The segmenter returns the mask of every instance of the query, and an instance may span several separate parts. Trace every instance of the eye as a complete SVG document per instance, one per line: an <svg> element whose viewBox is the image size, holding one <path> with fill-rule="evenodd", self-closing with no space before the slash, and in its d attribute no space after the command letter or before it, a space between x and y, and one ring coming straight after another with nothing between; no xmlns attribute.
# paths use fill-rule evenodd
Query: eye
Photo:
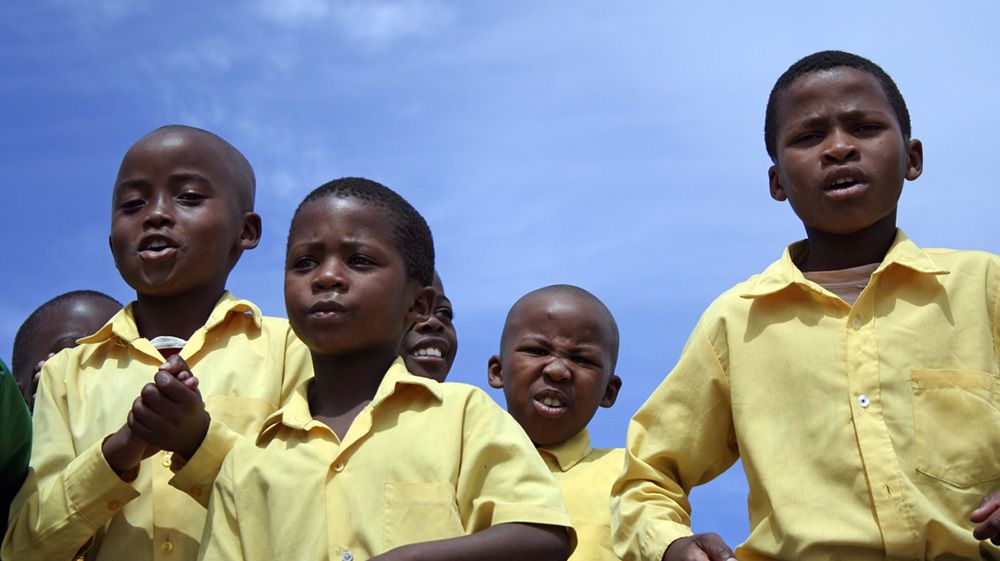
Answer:
<svg viewBox="0 0 1000 561"><path fill-rule="evenodd" d="M301 272L310 270L314 268L318 265L318 260L309 256L300 256L302 257L297 257L289 261L288 270L295 271Z"/></svg>
<svg viewBox="0 0 1000 561"><path fill-rule="evenodd" d="M862 136L875 134L885 129L884 125L877 123L866 123L855 127L854 132L857 134Z"/></svg>
<svg viewBox="0 0 1000 561"><path fill-rule="evenodd" d="M454 318L453 309L446 307L440 307L434 310L435 315L446 320L450 323Z"/></svg>
<svg viewBox="0 0 1000 561"><path fill-rule="evenodd" d="M177 199L182 202L191 205L199 203L203 200L207 199L207 196L197 192L191 191L186 191L188 192L183 192L177 196Z"/></svg>
<svg viewBox="0 0 1000 561"><path fill-rule="evenodd" d="M597 364L594 361L584 356L578 355L573 355L572 359L574 363L584 366L593 366Z"/></svg>
<svg viewBox="0 0 1000 561"><path fill-rule="evenodd" d="M794 136L789 143L792 146L805 146L817 143L818 141L822 139L822 135L817 132L807 132Z"/></svg>
<svg viewBox="0 0 1000 561"><path fill-rule="evenodd" d="M356 254L351 256L348 260L348 264L353 267L362 268L371 267L376 265L376 261L370 257L366 255L362 254Z"/></svg>
<svg viewBox="0 0 1000 561"><path fill-rule="evenodd" d="M518 349L519 352L535 357L540 357L548 355L548 350L542 347L536 346L526 346Z"/></svg>
<svg viewBox="0 0 1000 561"><path fill-rule="evenodd" d="M137 210L143 206L145 202L143 199L137 197L135 198L129 198L122 201L118 203L118 209L127 212L125 213L131 212Z"/></svg>

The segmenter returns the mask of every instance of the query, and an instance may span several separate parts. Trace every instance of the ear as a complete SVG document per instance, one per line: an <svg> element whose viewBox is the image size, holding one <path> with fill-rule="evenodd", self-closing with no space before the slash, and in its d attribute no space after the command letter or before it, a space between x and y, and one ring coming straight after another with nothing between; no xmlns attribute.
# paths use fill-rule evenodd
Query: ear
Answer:
<svg viewBox="0 0 1000 561"><path fill-rule="evenodd" d="M905 178L911 181L916 179L922 174L923 158L922 142L916 139L911 139L907 144L907 168Z"/></svg>
<svg viewBox="0 0 1000 561"><path fill-rule="evenodd" d="M492 355L488 361L488 382L491 387L499 389L503 388L504 384L501 359L500 355Z"/></svg>
<svg viewBox="0 0 1000 561"><path fill-rule="evenodd" d="M248 212L243 215L242 226L239 242L239 246L241 250L248 250L256 248L259 243L262 233L262 222L260 216L256 213L252 212Z"/></svg>
<svg viewBox="0 0 1000 561"><path fill-rule="evenodd" d="M604 408L609 408L613 406L621 389L622 381L620 377L614 374L612 374L605 389L604 394L600 403L600 406Z"/></svg>
<svg viewBox="0 0 1000 561"><path fill-rule="evenodd" d="M431 314L436 293L433 287L429 286L422 286L417 291L414 297L414 300L409 309L406 318L408 327L427 320Z"/></svg>
<svg viewBox="0 0 1000 561"><path fill-rule="evenodd" d="M788 199L781 184L779 169L777 164L776 164L769 167L768 172L770 193L772 198L777 201L784 201Z"/></svg>

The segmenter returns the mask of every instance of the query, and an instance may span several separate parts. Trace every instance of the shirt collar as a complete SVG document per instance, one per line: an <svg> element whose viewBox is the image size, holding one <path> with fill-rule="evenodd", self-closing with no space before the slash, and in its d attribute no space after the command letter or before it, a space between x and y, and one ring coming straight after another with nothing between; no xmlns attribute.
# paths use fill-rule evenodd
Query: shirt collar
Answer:
<svg viewBox="0 0 1000 561"><path fill-rule="evenodd" d="M148 349L143 345L141 350L158 355L157 351L140 336L134 316L134 301L113 316L103 327L93 334L78 340L77 344L116 342L125 345L139 346L140 340L148 344ZM215 305L204 326L194 333L188 343L205 338L203 334L222 324L230 314L246 314L252 317L257 328L262 325L262 314L259 308L248 300L239 298L226 291ZM84 360L95 349L91 348L85 351Z"/></svg>
<svg viewBox="0 0 1000 561"><path fill-rule="evenodd" d="M309 391L312 381L311 377L299 385L283 407L268 417L262 425L257 438L257 444L260 445L274 436L274 427L281 425L296 430L308 432L313 426L324 425L314 420L309 407ZM443 402L443 393L439 383L433 380L415 375L408 371L401 357L397 357L386 372L369 407L374 410L404 387L421 387L429 393L439 402Z"/></svg>
<svg viewBox="0 0 1000 561"><path fill-rule="evenodd" d="M805 278L795 262L807 249L807 240L801 240L787 247L780 260L772 264L762 273L749 281L746 289L739 295L743 298L751 299L776 293L794 284L818 292L818 286ZM904 234L902 230L897 229L894 241L882 262L872 274L873 279L889 267L898 266L904 267L918 273L934 275L948 274L949 271L938 266L929 255L924 252Z"/></svg>
<svg viewBox="0 0 1000 561"><path fill-rule="evenodd" d="M563 442L552 446L542 447L538 447L539 451L549 455L553 458L561 471L566 472L589 455L592 449L590 445L589 433L586 427L569 439Z"/></svg>

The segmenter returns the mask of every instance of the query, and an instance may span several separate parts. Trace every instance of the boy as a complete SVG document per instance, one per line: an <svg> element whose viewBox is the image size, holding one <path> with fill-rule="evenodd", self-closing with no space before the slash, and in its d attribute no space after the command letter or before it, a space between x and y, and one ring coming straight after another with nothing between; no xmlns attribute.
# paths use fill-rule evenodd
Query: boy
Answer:
<svg viewBox="0 0 1000 561"><path fill-rule="evenodd" d="M569 520L554 482L517 425L480 390L462 384L442 384L408 373L398 352L406 329L430 313L434 254L430 231L420 214L394 191L367 179L343 178L323 185L306 197L293 216L287 248L285 296L290 325L312 353L315 378L301 385L286 406L265 421L256 443L241 442L225 460L212 494L201 559L292 560L497 560L566 559Z"/></svg>
<svg viewBox="0 0 1000 561"><path fill-rule="evenodd" d="M95 332L122 308L122 304L104 293L88 290L78 290L59 295L38 307L23 323L15 336L12 357L12 371L29 409L33 409L38 380L44 362L60 350L76 346L76 341Z"/></svg>
<svg viewBox="0 0 1000 561"><path fill-rule="evenodd" d="M456 356L458 345L456 330L453 324L454 315L452 306L444 291L442 281L436 271L433 278L433 287L435 291L432 313L425 320L417 322L404 336L401 353L407 368L411 373L444 382L450 370Z"/></svg>
<svg viewBox="0 0 1000 561"><path fill-rule="evenodd" d="M26 477L31 444L31 421L29 413L11 374L4 363L0 360L0 531L6 531L9 505Z"/></svg>
<svg viewBox="0 0 1000 561"><path fill-rule="evenodd" d="M528 434L562 489L579 541L571 560L586 561L617 560L611 546L609 499L611 487L623 465L623 449L591 449L587 425L599 407L612 407L621 388L621 379L614 374L619 344L618 326L608 308L591 293L571 285L553 285L530 292L515 303L508 314L501 337L500 354L489 358L488 380L491 387L503 389L508 411Z"/></svg>
<svg viewBox="0 0 1000 561"><path fill-rule="evenodd" d="M765 122L771 197L788 202L805 226L807 239L789 247L779 262L720 296L702 316L673 371L634 416L629 431L625 470L616 484L613 505L616 549L626 559L725 559L733 553L715 534L690 535L688 494L693 486L709 481L741 457L749 484L750 536L736 551L739 559L913 559L998 558L1000 551L974 532L968 517L1000 476L998 388L1000 258L986 253L919 248L896 229L897 202L905 180L914 180L922 173L922 144L912 137L904 100L890 77L871 61L848 53L828 51L804 57L779 78L770 96Z"/></svg>
<svg viewBox="0 0 1000 561"><path fill-rule="evenodd" d="M256 247L262 230L259 216L253 212L254 178L248 162L235 148L214 134L190 127L170 126L155 130L130 147L123 160L114 186L110 246L122 278L136 291L136 300L78 347L55 354L43 367L35 409L35 440L29 476L15 502L1 556L18 561L64 559L194 559L202 533L208 491L225 455L240 435L255 435L261 421L282 403L298 381L283 372L308 374L307 356L284 320L263 317L255 305L225 292L227 277L243 251ZM200 376L200 395L179 375L186 360Z"/></svg>

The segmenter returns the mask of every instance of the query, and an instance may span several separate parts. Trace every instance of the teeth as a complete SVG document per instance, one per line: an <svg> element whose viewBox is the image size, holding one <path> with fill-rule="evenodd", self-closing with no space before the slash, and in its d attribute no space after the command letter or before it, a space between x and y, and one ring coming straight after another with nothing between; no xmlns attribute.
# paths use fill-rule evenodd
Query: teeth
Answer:
<svg viewBox="0 0 1000 561"><path fill-rule="evenodd" d="M850 177L849 177L838 179L833 182L834 186L846 184L855 182L854 178Z"/></svg>
<svg viewBox="0 0 1000 561"><path fill-rule="evenodd" d="M563 405L561 401L553 397L546 396L541 400L544 405L551 407L562 407Z"/></svg>
<svg viewBox="0 0 1000 561"><path fill-rule="evenodd" d="M433 357L442 358L443 354L439 348L431 347L429 348L423 348L416 350L413 354L418 357L425 356L429 356Z"/></svg>

